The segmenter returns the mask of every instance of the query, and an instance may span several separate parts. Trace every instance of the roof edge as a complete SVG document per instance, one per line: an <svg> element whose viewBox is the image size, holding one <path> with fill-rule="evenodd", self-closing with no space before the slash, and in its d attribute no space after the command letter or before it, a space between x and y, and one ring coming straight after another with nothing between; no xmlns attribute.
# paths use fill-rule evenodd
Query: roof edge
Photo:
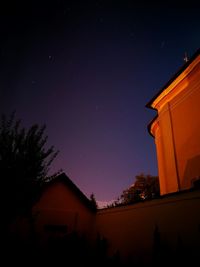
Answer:
<svg viewBox="0 0 200 267"><path fill-rule="evenodd" d="M61 182L68 185L80 199L91 211L96 212L96 210L93 205L89 198L79 189L67 175L63 172L56 177L50 181L45 184L44 189L45 189L49 186L55 183L60 181Z"/></svg>
<svg viewBox="0 0 200 267"><path fill-rule="evenodd" d="M195 60L198 55L200 55L200 49L199 47L196 51L188 61L188 62L185 63L171 78L158 92L145 106L147 108L151 109L156 110L156 109L152 107L152 104L157 97L174 81L190 64Z"/></svg>

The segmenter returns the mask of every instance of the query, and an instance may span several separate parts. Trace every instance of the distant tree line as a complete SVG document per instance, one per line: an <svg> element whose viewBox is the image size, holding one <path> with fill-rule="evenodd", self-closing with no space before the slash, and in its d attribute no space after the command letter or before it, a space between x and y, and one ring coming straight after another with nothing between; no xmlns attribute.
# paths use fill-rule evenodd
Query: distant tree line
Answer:
<svg viewBox="0 0 200 267"><path fill-rule="evenodd" d="M128 188L123 191L120 197L113 203L109 205L106 206L109 207L113 207L117 206L130 204L152 199L156 198L160 196L160 189L158 176L153 176L148 174L146 175L142 173L135 177L135 182Z"/></svg>

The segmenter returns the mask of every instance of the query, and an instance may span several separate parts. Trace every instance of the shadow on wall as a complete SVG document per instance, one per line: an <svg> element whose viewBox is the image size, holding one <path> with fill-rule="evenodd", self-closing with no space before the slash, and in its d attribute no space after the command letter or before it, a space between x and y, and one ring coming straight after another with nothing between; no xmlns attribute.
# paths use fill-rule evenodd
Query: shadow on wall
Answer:
<svg viewBox="0 0 200 267"><path fill-rule="evenodd" d="M45 247L38 246L37 236L34 232L30 232L29 239L23 240L18 236L13 235L7 237L7 244L3 244L5 249L6 245L7 245L6 258L6 265L13 264L22 266L36 266L38 263L50 266L67 266L94 267L92 266L101 267L127 267L131 266L140 267L146 267L142 260L134 262L135 256L137 255L132 255L133 261L127 262L125 263L121 261L120 252L118 251L111 256L108 255L108 251L109 243L107 239L98 235L95 242L91 244L85 236L76 234L76 232L68 233L62 236L51 236L48 241ZM177 233L177 241L175 247L172 247L163 236L162 232L160 230L158 225L155 225L154 231L152 232L153 246L151 251L152 255L151 259L148 263L148 267L155 267L175 265L194 265L199 259L199 250L200 246L191 248L185 243L181 236ZM200 226L197 233L199 239L200 241ZM141 250L141 254L145 257L145 255Z"/></svg>
<svg viewBox="0 0 200 267"><path fill-rule="evenodd" d="M150 264L150 266L165 266L167 267L172 265L175 266L196 265L196 262L199 262L199 252L200 244L199 242L199 246L195 247L188 246L184 241L184 239L177 233L175 246L172 249L172 246L164 239L163 238L158 226L156 224L155 228L154 233L152 260ZM199 230L197 233L199 239L200 237L200 228L199 226Z"/></svg>
<svg viewBox="0 0 200 267"><path fill-rule="evenodd" d="M200 155L198 155L188 160L186 166L184 173L182 184L182 186L180 186L184 189L185 188L190 188L190 187L195 185L196 181L200 179Z"/></svg>
<svg viewBox="0 0 200 267"><path fill-rule="evenodd" d="M67 233L61 236L57 236L53 235L49 237L48 241L45 246L41 246L37 236L34 231L29 233L29 238L21 240L20 236L14 235L8 236L5 244L1 244L4 252L3 255L5 259L6 266L13 265L20 265L21 267L28 266L35 266L39 263L45 266L62 266L93 267L93 266L100 267L119 267L124 266L121 262L119 253L109 256L107 252L108 248L108 242L106 238L101 237L98 235L95 242L91 243L84 235L80 235L76 232Z"/></svg>

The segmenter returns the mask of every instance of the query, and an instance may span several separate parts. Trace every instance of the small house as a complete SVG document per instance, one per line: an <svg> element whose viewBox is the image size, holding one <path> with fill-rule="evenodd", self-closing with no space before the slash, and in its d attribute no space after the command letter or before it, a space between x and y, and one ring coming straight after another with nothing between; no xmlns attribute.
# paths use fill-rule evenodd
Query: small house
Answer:
<svg viewBox="0 0 200 267"><path fill-rule="evenodd" d="M70 233L75 232L88 238L90 238L92 233L92 229L94 224L95 214L95 209L91 202L70 179L66 175L64 172L57 177L51 181L46 184L39 200L33 208L33 216L35 219L37 232L43 237L56 236L62 236Z"/></svg>

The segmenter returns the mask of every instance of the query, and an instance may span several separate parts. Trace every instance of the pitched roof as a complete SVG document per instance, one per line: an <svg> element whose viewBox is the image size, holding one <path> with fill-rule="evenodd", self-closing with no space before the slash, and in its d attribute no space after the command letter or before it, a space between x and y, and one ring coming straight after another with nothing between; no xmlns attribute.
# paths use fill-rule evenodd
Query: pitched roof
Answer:
<svg viewBox="0 0 200 267"><path fill-rule="evenodd" d="M145 106L146 107L151 109L155 109L152 106L153 103L156 98L171 84L185 69L195 60L198 55L200 55L200 47L187 62L175 73L172 77L158 92Z"/></svg>
<svg viewBox="0 0 200 267"><path fill-rule="evenodd" d="M71 180L67 175L63 172L55 178L45 184L44 189L46 189L50 186L56 183L60 182L64 184L69 187L80 200L83 204L89 208L93 213L94 211L95 213L96 209L93 204L83 193Z"/></svg>

